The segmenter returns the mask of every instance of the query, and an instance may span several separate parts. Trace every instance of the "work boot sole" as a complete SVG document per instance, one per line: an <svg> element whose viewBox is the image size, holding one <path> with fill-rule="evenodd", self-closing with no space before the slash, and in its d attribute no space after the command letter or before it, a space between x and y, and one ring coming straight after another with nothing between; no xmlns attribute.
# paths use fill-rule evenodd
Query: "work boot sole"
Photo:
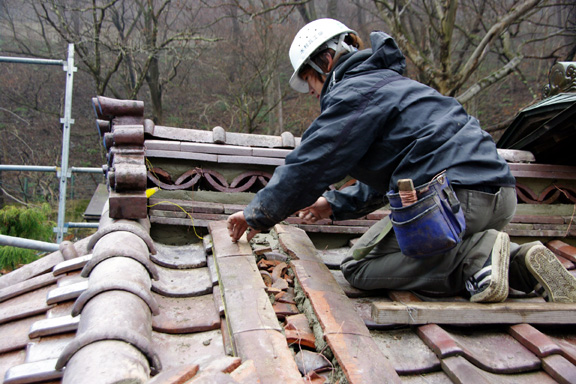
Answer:
<svg viewBox="0 0 576 384"><path fill-rule="evenodd" d="M500 232L497 237L491 252L491 261L492 265L491 280L489 286L482 291L474 295L470 299L471 302L503 302L508 296L509 291L508 276L509 263L510 243L508 234L504 232Z"/></svg>
<svg viewBox="0 0 576 384"><path fill-rule="evenodd" d="M569 273L560 262L552 251L541 244L530 249L527 253L525 258L525 262L528 269L544 289L546 293L545 297L549 302L570 303L576 303L576 278Z"/></svg>

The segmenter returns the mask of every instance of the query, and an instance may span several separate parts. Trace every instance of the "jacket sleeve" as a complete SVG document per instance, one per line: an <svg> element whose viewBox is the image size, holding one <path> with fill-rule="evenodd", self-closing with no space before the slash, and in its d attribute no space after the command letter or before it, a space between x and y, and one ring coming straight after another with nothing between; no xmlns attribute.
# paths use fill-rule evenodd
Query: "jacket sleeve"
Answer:
<svg viewBox="0 0 576 384"><path fill-rule="evenodd" d="M267 186L258 192L255 197L244 210L245 217L249 225L256 229L264 230L273 226L298 210L311 205L331 185L343 179L366 153L375 139L378 129L378 117L371 115L381 113L379 108L369 108L370 98L348 89L342 92L332 92L323 99L323 112L311 125L304 134L300 145L286 157L285 164L277 168Z"/></svg>
<svg viewBox="0 0 576 384"><path fill-rule="evenodd" d="M333 190L325 192L323 195L331 205L332 211L332 218L335 220L342 220L353 219L364 216L373 211L380 208L385 205L385 195L382 193L361 182L357 181L355 184L341 190Z"/></svg>

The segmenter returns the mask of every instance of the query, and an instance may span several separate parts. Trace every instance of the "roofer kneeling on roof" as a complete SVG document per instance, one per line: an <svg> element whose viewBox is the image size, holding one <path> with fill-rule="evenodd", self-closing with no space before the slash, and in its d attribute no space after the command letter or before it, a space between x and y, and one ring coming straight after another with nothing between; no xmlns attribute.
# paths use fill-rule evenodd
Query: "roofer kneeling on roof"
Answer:
<svg viewBox="0 0 576 384"><path fill-rule="evenodd" d="M507 164L499 155L493 140L454 98L444 96L433 89L403 76L405 60L394 39L385 33L377 31L370 34L371 49L363 49L363 43L356 33L340 22L332 19L319 19L304 26L295 36L289 54L294 71L289 84L297 91L315 96L320 100L321 113L305 132L300 145L286 157L285 165L278 167L267 186L260 190L243 212L238 212L228 217L228 228L233 241L237 241L250 226L248 241L258 232L270 228L296 211L308 223L327 218L342 220L361 217L389 202L392 213L367 231L354 246L341 264L342 271L351 285L364 290L382 289L419 291L450 295L468 292L472 302L501 302L507 298L509 287L526 292L536 289L551 301L576 302L576 279L566 271L553 254L539 242L519 245L510 242L507 234L501 230L512 220L516 207L515 181ZM348 174L358 181L351 187L326 192L330 185L344 179ZM398 184L409 186L398 191Z"/></svg>

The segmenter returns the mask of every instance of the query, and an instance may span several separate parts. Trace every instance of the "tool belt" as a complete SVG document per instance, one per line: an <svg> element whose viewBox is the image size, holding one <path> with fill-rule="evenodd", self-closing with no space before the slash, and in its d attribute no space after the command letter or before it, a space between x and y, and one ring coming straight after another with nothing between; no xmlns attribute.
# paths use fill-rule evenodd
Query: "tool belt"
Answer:
<svg viewBox="0 0 576 384"><path fill-rule="evenodd" d="M415 258L424 258L448 252L460 242L465 230L465 219L459 201L444 172L435 177L430 182L415 188L417 199L415 203L403 207L400 193L391 192L386 193L390 203L392 225L401 250L404 255Z"/></svg>

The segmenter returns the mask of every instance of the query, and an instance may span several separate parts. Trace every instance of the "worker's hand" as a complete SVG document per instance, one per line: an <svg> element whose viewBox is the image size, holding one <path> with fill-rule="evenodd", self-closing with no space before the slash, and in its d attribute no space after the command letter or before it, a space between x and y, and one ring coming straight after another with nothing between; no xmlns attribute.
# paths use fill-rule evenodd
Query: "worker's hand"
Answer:
<svg viewBox="0 0 576 384"><path fill-rule="evenodd" d="M330 205L326 198L320 196L314 204L310 206L299 211L298 214L299 218L303 220L305 223L310 224L314 223L319 220L323 219L328 218L332 215L332 210Z"/></svg>
<svg viewBox="0 0 576 384"><path fill-rule="evenodd" d="M227 220L227 226L229 234L233 242L237 242L248 229L249 231L247 234L247 241L250 241L256 234L260 232L259 230L256 230L250 227L247 222L242 211L236 213L229 216Z"/></svg>

